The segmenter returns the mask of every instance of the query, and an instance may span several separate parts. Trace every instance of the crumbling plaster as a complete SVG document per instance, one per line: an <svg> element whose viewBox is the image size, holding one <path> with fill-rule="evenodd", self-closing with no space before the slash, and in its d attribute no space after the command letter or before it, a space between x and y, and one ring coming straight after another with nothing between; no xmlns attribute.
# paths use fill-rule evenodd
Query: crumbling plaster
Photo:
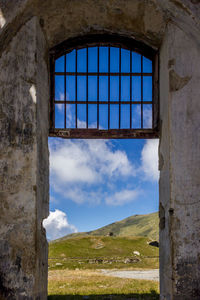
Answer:
<svg viewBox="0 0 200 300"><path fill-rule="evenodd" d="M0 222L0 299L34 299L41 294L41 299L45 299L46 295L47 259L47 245L45 233L42 227L42 220L48 216L48 100L48 72L46 62L39 54L44 51L46 43L36 17L32 17L13 38L8 49L4 51L0 59L0 166L0 209L1 213Z"/></svg>
<svg viewBox="0 0 200 300"><path fill-rule="evenodd" d="M200 207L199 192L199 165L200 163L199 150L200 137L197 129L200 125L199 114L200 110L199 97L199 90L198 83L200 79L200 73L199 68L195 67L199 64L200 56L199 48L196 43L180 29L172 24L168 24L164 40L160 50L160 114L161 122L160 145L160 181L159 185L160 207L160 240L161 244L160 253L160 271L162 280L161 283L161 299L186 300L200 298L199 281L200 275L199 271L200 269L199 252L200 248L199 229L199 211Z"/></svg>
<svg viewBox="0 0 200 300"><path fill-rule="evenodd" d="M49 0L45 1L33 0L0 0L0 122L1 134L0 157L1 161L0 178L0 206L2 212L0 222L0 299L33 300L46 299L47 267L47 248L42 221L48 214L48 105L49 81L48 50L69 38L87 34L108 32L128 36L144 42L159 51L160 55L160 152L159 156L160 176L160 256L161 300L200 300L200 259L199 230L200 226L199 207L199 167L200 161L199 152L200 104L199 100L200 64L200 0L109 0Z"/></svg>
<svg viewBox="0 0 200 300"><path fill-rule="evenodd" d="M12 29L11 35L18 31L19 27L34 15L38 16L42 22L50 48L66 39L70 32L72 36L80 32L81 26L83 34L92 30L113 30L112 23L119 32L130 33L136 35L141 39L141 34L144 34L143 38L156 46L160 45L165 30L165 26L168 22L172 22L189 34L198 36L200 28L200 2L197 0L148 0L143 1L135 0L125 0L127 1L117 0L108 1L102 0L77 0L73 1L69 0L59 0L59 6L57 1L50 0L46 1L32 0L9 0L11 1L0 0L0 10L5 21L3 22L2 31L9 25ZM73 24L72 28L68 25Z"/></svg>

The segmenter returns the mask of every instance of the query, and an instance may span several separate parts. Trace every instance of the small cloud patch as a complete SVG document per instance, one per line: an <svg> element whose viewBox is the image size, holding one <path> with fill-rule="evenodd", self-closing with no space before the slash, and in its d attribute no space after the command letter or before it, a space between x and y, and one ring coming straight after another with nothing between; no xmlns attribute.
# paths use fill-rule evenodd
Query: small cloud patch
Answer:
<svg viewBox="0 0 200 300"><path fill-rule="evenodd" d="M47 238L50 240L53 240L59 238L68 234L77 232L77 228L73 225L68 223L68 221L66 213L60 210L57 209L53 212L52 210L50 213L48 217L48 218L43 221L43 225L46 230L47 234Z"/></svg>
<svg viewBox="0 0 200 300"><path fill-rule="evenodd" d="M126 204L131 202L137 199L137 198L141 193L141 191L136 189L134 190L122 190L113 194L106 198L106 204L111 205L117 206Z"/></svg>
<svg viewBox="0 0 200 300"><path fill-rule="evenodd" d="M142 150L141 157L142 164L141 169L145 176L145 180L154 181L158 181L159 177L158 162L158 146L159 140L157 139L153 139L151 140L147 140Z"/></svg>

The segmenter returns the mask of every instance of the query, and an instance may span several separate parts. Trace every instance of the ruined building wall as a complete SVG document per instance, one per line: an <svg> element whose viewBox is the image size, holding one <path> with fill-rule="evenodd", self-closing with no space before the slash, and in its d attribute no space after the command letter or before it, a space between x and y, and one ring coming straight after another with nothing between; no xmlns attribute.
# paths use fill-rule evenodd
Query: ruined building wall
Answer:
<svg viewBox="0 0 200 300"><path fill-rule="evenodd" d="M46 299L47 253L46 237L41 225L42 219L48 215L48 150L47 146L48 128L48 74L42 53L44 52L45 42L43 35L39 28L36 17L26 23L12 40L7 50L0 57L0 160L0 210L1 214L0 219L0 299L36 299L36 296L41 295L41 299Z"/></svg>
<svg viewBox="0 0 200 300"><path fill-rule="evenodd" d="M199 152L200 104L199 100L200 64L200 1L196 0L115 0L111 1L103 0L62 0L56 1L20 0L0 1L0 53L0 212L0 299L32 300L46 299L47 271L47 246L42 221L48 214L48 100L49 86L48 49L69 38L91 33L116 33L141 40L160 52L160 152L159 156L160 178L160 256L161 300L200 300L200 259L199 230L200 226L199 207L200 199L199 171L200 159Z"/></svg>
<svg viewBox="0 0 200 300"><path fill-rule="evenodd" d="M200 175L199 169L200 163L200 135L199 131L200 125L200 120L199 116L200 110L200 90L198 84L200 81L200 69L196 66L200 65L200 52L199 41L192 38L175 26L169 24L166 31L165 40L161 49L161 103L161 129L160 162L161 175L160 182L160 213L161 221L160 225L161 249L161 273L165 274L161 286L161 299L186 300L194 299L196 300L200 299L200 259L199 255L200 247L200 187L199 183Z"/></svg>

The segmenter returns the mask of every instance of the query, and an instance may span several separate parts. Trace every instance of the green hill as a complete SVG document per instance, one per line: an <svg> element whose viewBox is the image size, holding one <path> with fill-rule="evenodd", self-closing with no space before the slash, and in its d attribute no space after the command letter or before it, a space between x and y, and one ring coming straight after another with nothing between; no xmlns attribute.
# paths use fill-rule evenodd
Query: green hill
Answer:
<svg viewBox="0 0 200 300"><path fill-rule="evenodd" d="M52 269L86 269L109 268L158 268L159 261L158 257L159 253L159 249L148 244L153 240L158 240L158 212L146 215L136 215L114 223L90 232L72 234L56 240L49 243L49 268Z"/></svg>
<svg viewBox="0 0 200 300"><path fill-rule="evenodd" d="M153 240L157 240L158 242L159 236L159 223L158 212L144 215L134 215L122 220L108 225L96 230L88 232L82 233L77 233L68 235L60 239L58 239L58 241L63 240L74 237L88 236L108 236L113 234L113 236L120 237L147 237Z"/></svg>
<svg viewBox="0 0 200 300"><path fill-rule="evenodd" d="M80 237L72 237L65 240L56 241L49 243L49 266L50 270L55 269L86 269L125 268L158 268L159 261L158 256L159 248L149 245L150 239L143 237L125 237L91 236L82 236Z"/></svg>
<svg viewBox="0 0 200 300"><path fill-rule="evenodd" d="M153 214L141 215L135 215L122 220L123 221L116 222L96 230L89 233L89 234L94 235L108 235L112 232L114 236L132 236L136 237L137 236L141 236L148 237L153 239L158 240L158 213L151 213Z"/></svg>

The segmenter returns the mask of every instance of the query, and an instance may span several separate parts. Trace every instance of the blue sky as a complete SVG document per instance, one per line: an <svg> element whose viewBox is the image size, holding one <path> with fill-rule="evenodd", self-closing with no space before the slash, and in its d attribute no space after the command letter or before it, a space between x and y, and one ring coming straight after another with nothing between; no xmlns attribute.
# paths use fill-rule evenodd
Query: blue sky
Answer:
<svg viewBox="0 0 200 300"><path fill-rule="evenodd" d="M54 138L49 138L50 154L50 209L51 213L48 222L46 226L48 238L53 239L62 236L71 232L82 231L89 231L127 217L134 214L143 214L158 211L158 156L157 152L158 144L158 140L61 140Z"/></svg>
<svg viewBox="0 0 200 300"><path fill-rule="evenodd" d="M144 121L144 128L152 128L151 119L152 104L145 104L145 101L152 101L152 62L139 54L122 48L121 53L121 76L110 76L110 99L111 105L110 124L110 128L118 128L119 120L119 105L111 103L114 101L119 101L119 82L121 79L121 128L129 128L130 124L130 105L123 102L132 100L132 128L141 128L141 104L134 104L135 101L143 101ZM89 128L97 128L97 105L89 103L92 101L97 101L97 75L88 75L88 100L89 104L88 111L88 118ZM55 101L65 100L65 91L64 87L65 75L55 75ZM66 100L70 100L74 101L76 98L76 82L74 74L66 76ZM83 75L77 75L77 101L86 101L87 93L86 94L87 77ZM110 73L119 73L119 48L110 47ZM99 100L108 102L108 76L99 75ZM57 103L55 106L55 128L64 128L64 110L65 104ZM88 51L88 72L97 72L97 47L91 47ZM99 69L100 73L104 72L108 72L108 47L99 47L99 53L100 57L99 62L100 62ZM99 116L100 128L104 129L108 129L108 105L102 103L99 107ZM66 104L66 127L75 128L75 104ZM77 72L86 72L86 49L81 49L77 51ZM78 104L77 110L78 124L79 128L86 128L86 104ZM76 68L75 57L75 50L66 55L66 72L75 72ZM55 69L56 72L64 72L64 56L56 60ZM123 75L123 72L128 74L131 70L135 73L143 72L150 75L141 77L140 75L130 77ZM143 99L141 99L141 82L143 79ZM130 54L132 58L132 68L130 62ZM143 63L143 69L142 69L141 58ZM130 88L130 83L132 84Z"/></svg>
<svg viewBox="0 0 200 300"><path fill-rule="evenodd" d="M93 230L108 224L122 219L134 214L143 214L158 211L158 140L64 140L56 138L49 138L50 160L50 215L44 222L48 239L54 239L72 232ZM68 76L66 80L66 100L75 100L75 76ZM141 101L141 78L138 76L133 78L132 87L132 101ZM130 77L121 77L121 100L130 100ZM97 94L97 76L89 76L88 101L96 100ZM64 76L56 76L55 100L64 100ZM78 100L86 100L86 76L77 76ZM135 129L141 126L141 105L132 105L132 125ZM119 49L111 47L111 59L110 72L119 72ZM89 48L89 72L97 72L97 47ZM151 75L144 78L143 101L152 101ZM56 104L56 128L64 128L64 104ZM118 101L119 97L119 77L114 75L111 79L111 100ZM122 105L121 122L122 128L128 128L130 123L130 105ZM100 72L108 72L107 47L100 47ZM66 122L68 127L75 128L75 105L69 104L67 108ZM100 79L100 100L108 101L108 78L103 76ZM78 104L78 127L86 128L86 105ZM118 128L119 105L111 105L110 123L112 128ZM86 72L86 49L78 50L78 72ZM89 104L89 127L93 128L97 126L97 106ZM107 128L108 120L108 110L107 105L100 105L100 128ZM130 72L130 51L122 50L122 72ZM144 128L151 128L151 105L144 105ZM133 65L132 72L141 72L141 55L132 52ZM74 52L67 54L67 71L71 72L75 71L75 57ZM62 56L56 63L56 71L64 72L64 60ZM144 72L152 72L151 62L143 57Z"/></svg>

